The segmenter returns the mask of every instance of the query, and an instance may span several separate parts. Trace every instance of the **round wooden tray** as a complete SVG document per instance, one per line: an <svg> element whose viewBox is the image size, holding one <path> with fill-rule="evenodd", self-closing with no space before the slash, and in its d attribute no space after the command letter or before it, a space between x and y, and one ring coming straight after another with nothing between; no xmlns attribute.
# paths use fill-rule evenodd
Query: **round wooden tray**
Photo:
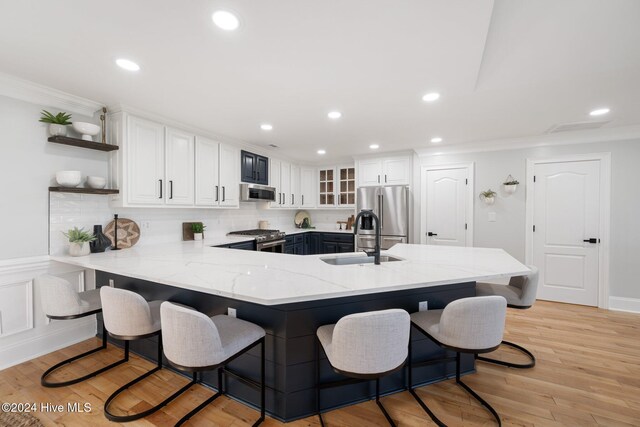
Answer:
<svg viewBox="0 0 640 427"><path fill-rule="evenodd" d="M140 227L132 220L124 218L118 218L118 229L117 233L118 237L118 248L129 248L135 245L138 241L140 237ZM112 246L115 244L114 239L115 221L111 221L106 227L104 233L111 242Z"/></svg>

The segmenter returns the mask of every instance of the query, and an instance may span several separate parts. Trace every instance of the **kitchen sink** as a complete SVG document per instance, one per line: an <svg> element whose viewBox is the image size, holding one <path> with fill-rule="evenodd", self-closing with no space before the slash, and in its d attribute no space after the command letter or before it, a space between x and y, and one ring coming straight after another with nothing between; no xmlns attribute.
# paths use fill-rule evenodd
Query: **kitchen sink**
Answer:
<svg viewBox="0 0 640 427"><path fill-rule="evenodd" d="M326 263L332 265L343 265L366 264L374 264L374 258L372 255L371 257L364 255L352 256L354 255L345 255L341 256L335 256L319 258ZM397 261L403 261L404 259L396 257L384 255L380 255L380 262L383 263Z"/></svg>

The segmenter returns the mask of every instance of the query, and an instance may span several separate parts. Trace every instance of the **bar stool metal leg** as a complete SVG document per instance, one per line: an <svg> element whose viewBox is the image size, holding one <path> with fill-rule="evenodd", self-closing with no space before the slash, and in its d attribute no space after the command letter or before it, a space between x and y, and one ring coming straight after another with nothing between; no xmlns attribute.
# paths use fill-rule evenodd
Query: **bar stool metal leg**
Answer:
<svg viewBox="0 0 640 427"><path fill-rule="evenodd" d="M536 358L530 351L523 347L514 343L507 341L502 341L500 345L505 345L515 349L525 355L529 358L530 362L521 364L499 360L482 356L476 354L475 358L482 361L487 362L518 369L526 369L533 368L536 363Z"/></svg>
<svg viewBox="0 0 640 427"><path fill-rule="evenodd" d="M176 392L164 400L159 404L147 410L140 413L129 415L116 415L111 412L109 408L113 401L124 391L133 385L143 380L161 369L162 369L162 341L160 336L158 336L158 363L156 367L119 388L114 393L109 396L104 405L104 411L105 417L111 421L118 422L127 422L136 420L147 416L159 410L188 389L196 383L195 378ZM129 340L125 340L125 361L129 359Z"/></svg>
<svg viewBox="0 0 640 427"><path fill-rule="evenodd" d="M94 353L98 352L107 348L107 331L103 323L103 333L101 346L88 351L65 360L51 367L44 372L41 377L41 385L50 388L62 387L67 386L81 382L98 375L127 361L126 359L122 359L104 367L78 378L61 382L52 382L47 379L49 375L58 369L74 361L85 357Z"/></svg>
<svg viewBox="0 0 640 427"><path fill-rule="evenodd" d="M501 420L498 414L492 406L482 398L479 395L460 379L460 352L456 352L456 383L460 385L490 412L493 416L497 422L500 427L501 425Z"/></svg>

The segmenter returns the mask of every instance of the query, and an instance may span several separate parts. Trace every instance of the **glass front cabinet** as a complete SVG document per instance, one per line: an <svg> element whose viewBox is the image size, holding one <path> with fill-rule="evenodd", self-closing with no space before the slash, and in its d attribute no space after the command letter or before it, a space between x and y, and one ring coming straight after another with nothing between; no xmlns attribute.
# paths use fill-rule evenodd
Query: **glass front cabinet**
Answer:
<svg viewBox="0 0 640 427"><path fill-rule="evenodd" d="M354 207L356 194L355 179L355 166L345 166L343 167L321 168L318 170L319 178L319 193L318 207Z"/></svg>

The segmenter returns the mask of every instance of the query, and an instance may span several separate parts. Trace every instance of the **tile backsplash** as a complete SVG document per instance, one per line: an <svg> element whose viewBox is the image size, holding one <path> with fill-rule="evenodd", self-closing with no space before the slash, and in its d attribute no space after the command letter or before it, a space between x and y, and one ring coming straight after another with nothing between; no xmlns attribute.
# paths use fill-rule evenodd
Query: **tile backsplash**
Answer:
<svg viewBox="0 0 640 427"><path fill-rule="evenodd" d="M182 223L189 221L202 221L207 227L208 236L223 235L232 230L257 228L259 219L270 221L270 227L285 230L294 228L293 218L297 210L284 210L268 209L257 203L243 203L239 209L137 208L112 208L108 201L108 197L96 195L63 193L51 192L50 197L50 227L49 252L52 256L67 253L68 243L62 233L74 227L84 228L92 231L94 225L106 226L116 212L120 218L127 218L136 222L141 230L141 237L138 245L156 244L179 241L182 239ZM325 210L310 210L312 225L322 229L335 229L337 220L345 220L353 213L353 209L327 209Z"/></svg>

